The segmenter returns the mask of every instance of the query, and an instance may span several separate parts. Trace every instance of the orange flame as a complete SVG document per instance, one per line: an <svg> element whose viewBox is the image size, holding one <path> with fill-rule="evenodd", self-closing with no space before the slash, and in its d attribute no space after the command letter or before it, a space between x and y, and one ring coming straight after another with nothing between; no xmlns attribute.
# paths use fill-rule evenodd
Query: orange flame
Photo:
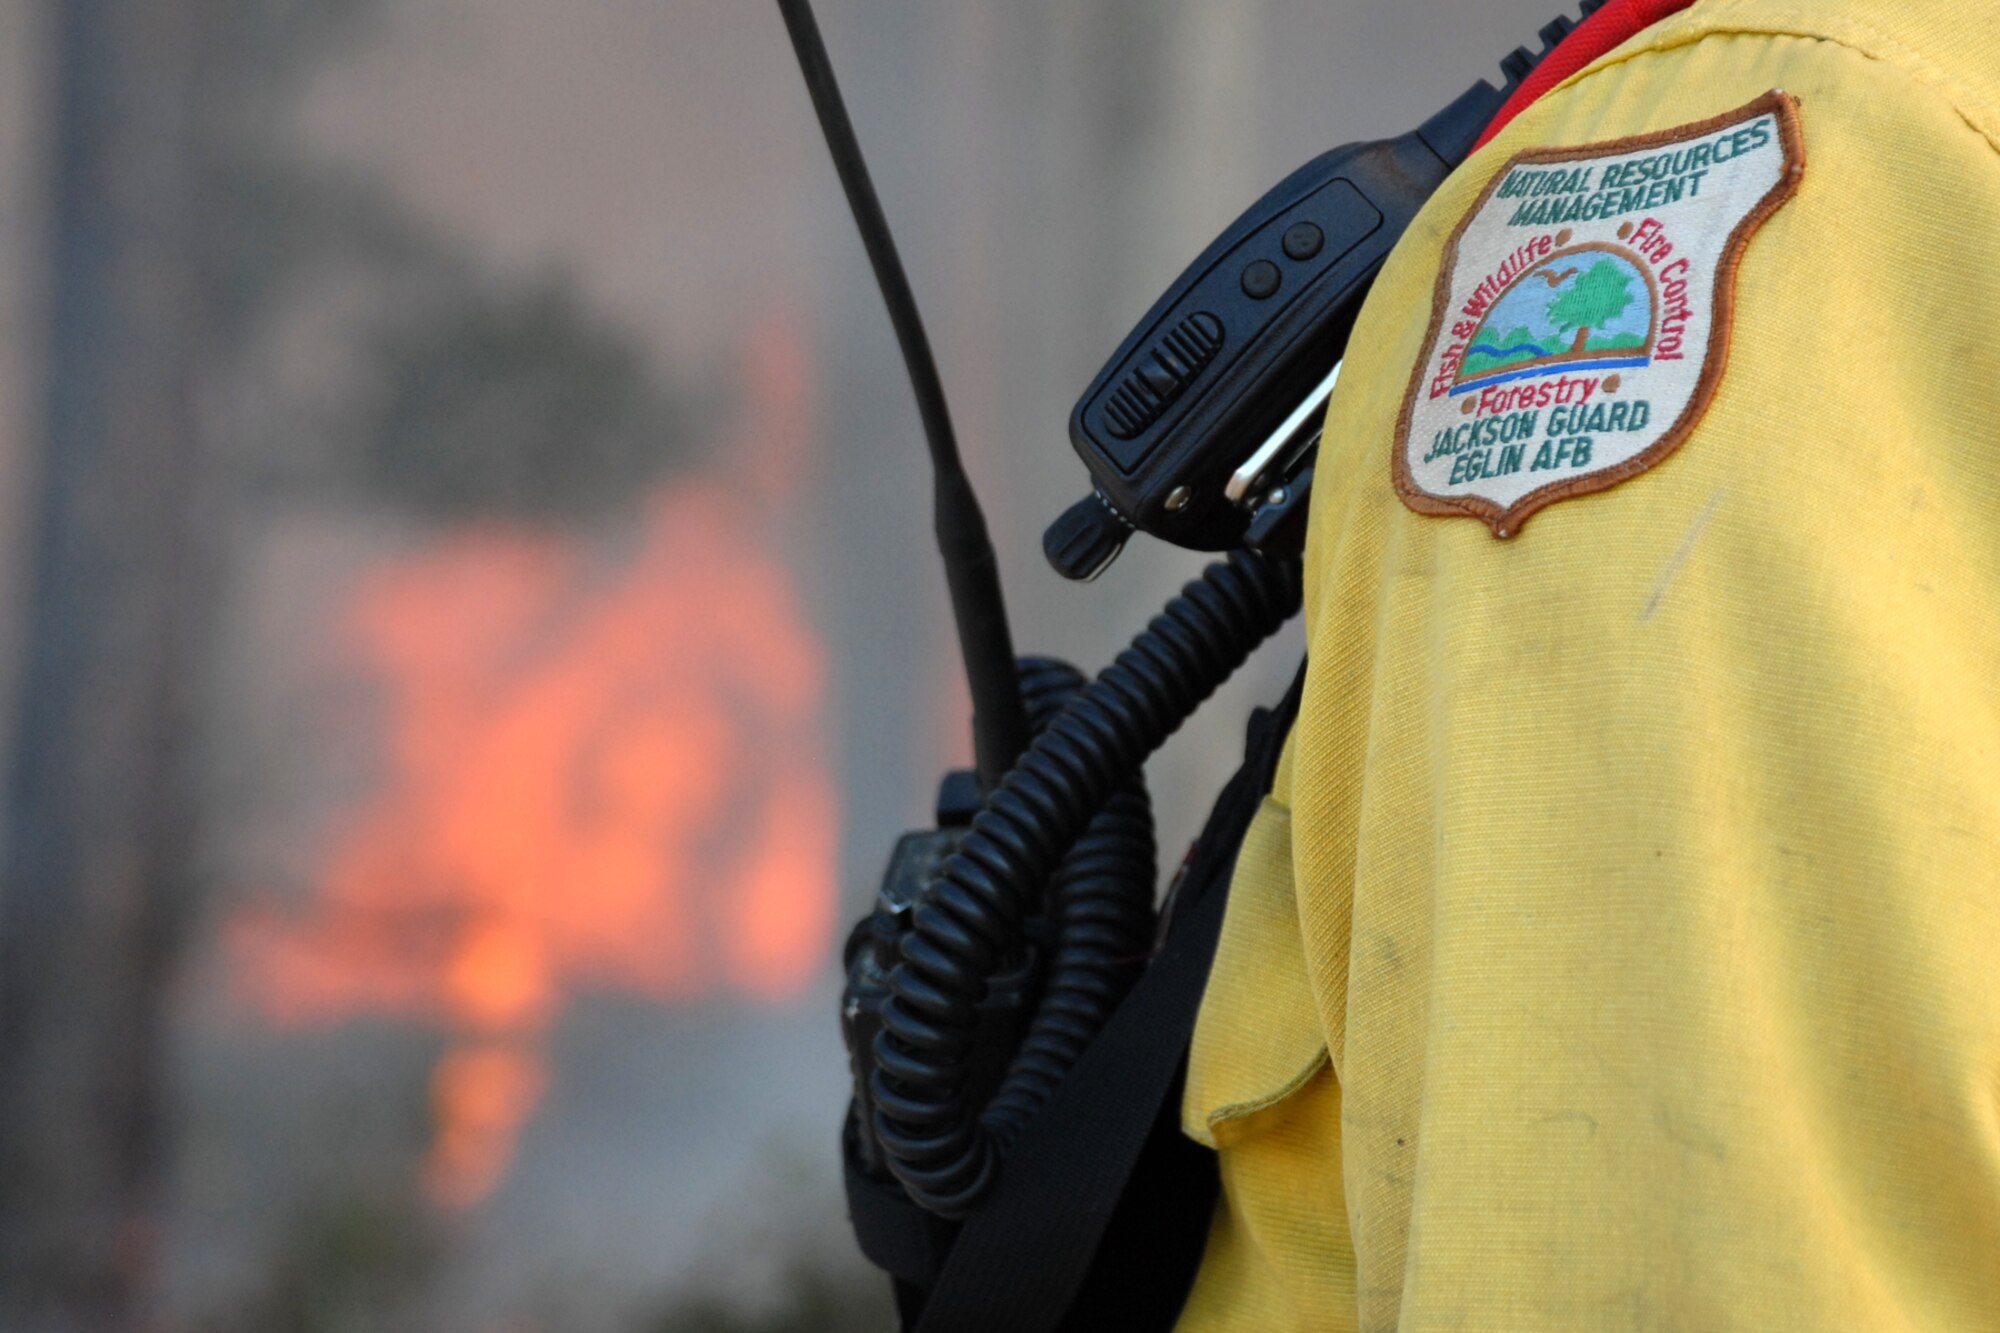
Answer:
<svg viewBox="0 0 2000 1333"><path fill-rule="evenodd" d="M437 1132L422 1172L427 1194L448 1208L476 1204L502 1179L520 1132L545 1089L547 1035L569 996L583 988L614 989L671 1002L723 986L771 1000L798 994L828 956L835 903L836 802L819 736L823 663L783 565L748 539L753 517L717 484L670 486L650 497L636 550L607 570L580 543L502 526L463 532L362 579L339 616L340 641L385 699L384 776L378 788L335 826L311 904L300 916L254 906L228 923L240 993L277 1026L327 1025L367 1011L438 1025L452 1040L431 1078ZM802 430L802 364L787 325L753 364L752 385L768 409L749 423L768 439Z"/></svg>

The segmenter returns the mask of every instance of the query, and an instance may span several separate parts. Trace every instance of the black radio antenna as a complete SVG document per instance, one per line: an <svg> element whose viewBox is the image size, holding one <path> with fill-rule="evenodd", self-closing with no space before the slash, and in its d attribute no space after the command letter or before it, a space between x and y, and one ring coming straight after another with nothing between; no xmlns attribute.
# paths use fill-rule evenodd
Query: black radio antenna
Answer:
<svg viewBox="0 0 2000 1333"><path fill-rule="evenodd" d="M908 281L840 93L809 0L777 0L830 153L869 258L903 356L929 448L934 476L934 531L945 566L953 612L971 694L976 765L982 789L992 791L1028 746L1029 733L995 556L984 517L962 463L938 370Z"/></svg>

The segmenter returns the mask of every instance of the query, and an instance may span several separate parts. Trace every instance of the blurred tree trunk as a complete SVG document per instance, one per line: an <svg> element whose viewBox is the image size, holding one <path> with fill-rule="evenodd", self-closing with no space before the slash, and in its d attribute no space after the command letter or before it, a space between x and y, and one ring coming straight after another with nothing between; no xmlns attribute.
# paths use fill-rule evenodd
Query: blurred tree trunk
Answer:
<svg viewBox="0 0 2000 1333"><path fill-rule="evenodd" d="M50 9L56 71L49 134L47 393L19 721L10 762L0 900L0 1327L11 1333L81 1333L143 1326L138 1297L151 1261L151 1228L158 1177L166 983L187 898L192 793L182 754L193 692L191 613L200 605L189 576L196 454L194 387L201 328L196 239L198 57L209 0L57 0Z"/></svg>

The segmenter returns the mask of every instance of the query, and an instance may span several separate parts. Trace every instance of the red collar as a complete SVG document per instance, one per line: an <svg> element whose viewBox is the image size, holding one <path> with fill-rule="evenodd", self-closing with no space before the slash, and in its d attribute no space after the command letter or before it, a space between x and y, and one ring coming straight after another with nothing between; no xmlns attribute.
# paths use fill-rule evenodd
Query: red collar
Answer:
<svg viewBox="0 0 2000 1333"><path fill-rule="evenodd" d="M1695 0L1613 0L1587 19L1530 74L1486 129L1475 148L1483 147L1511 120L1567 78L1648 27L1689 7Z"/></svg>

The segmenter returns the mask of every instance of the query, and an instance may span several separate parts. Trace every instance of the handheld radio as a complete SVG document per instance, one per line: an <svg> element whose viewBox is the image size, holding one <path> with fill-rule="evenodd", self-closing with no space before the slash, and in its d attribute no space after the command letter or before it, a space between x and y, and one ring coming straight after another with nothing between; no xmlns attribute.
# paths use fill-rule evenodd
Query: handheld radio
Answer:
<svg viewBox="0 0 2000 1333"><path fill-rule="evenodd" d="M1503 85L1476 84L1421 126L1396 138L1335 148L1298 168L1249 207L1196 258L1145 315L1086 389L1068 419L1071 442L1089 471L1094 489L1048 528L1043 545L1051 564L1068 579L1089 580L1111 564L1135 529L1195 551L1298 546L1321 418L1339 375L1341 351L1378 269L1422 204L1467 155L1512 91L1577 25L1560 16L1542 28L1540 54L1519 47L1502 61ZM1585 0L1587 19L1605 0Z"/></svg>

